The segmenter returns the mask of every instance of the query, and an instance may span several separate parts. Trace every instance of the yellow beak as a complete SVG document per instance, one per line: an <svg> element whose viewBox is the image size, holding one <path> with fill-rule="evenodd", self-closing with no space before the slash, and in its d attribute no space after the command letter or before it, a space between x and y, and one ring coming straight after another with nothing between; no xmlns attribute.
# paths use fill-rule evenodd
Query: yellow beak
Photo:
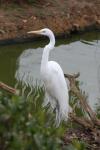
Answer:
<svg viewBox="0 0 100 150"><path fill-rule="evenodd" d="M38 31L32 31L26 32L29 34L40 34L41 32L41 30L36 30Z"/></svg>

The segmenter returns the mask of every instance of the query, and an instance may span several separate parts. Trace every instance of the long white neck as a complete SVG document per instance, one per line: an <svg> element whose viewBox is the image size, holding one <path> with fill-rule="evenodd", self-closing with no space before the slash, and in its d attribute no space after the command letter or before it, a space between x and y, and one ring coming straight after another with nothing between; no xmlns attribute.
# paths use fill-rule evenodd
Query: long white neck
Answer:
<svg viewBox="0 0 100 150"><path fill-rule="evenodd" d="M49 36L48 34L48 36L50 40L49 44L44 47L44 49L41 62L41 71L45 69L48 62L49 56L50 49L51 51L54 47L55 43L55 38L53 33L51 32Z"/></svg>

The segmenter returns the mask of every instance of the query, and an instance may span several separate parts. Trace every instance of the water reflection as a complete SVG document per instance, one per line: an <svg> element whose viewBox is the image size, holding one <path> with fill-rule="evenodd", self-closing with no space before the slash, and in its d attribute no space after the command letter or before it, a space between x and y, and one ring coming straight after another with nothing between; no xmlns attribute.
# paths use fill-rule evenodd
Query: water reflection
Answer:
<svg viewBox="0 0 100 150"><path fill-rule="evenodd" d="M23 52L22 53L18 59L17 61L18 67L16 71L15 78L18 80L16 81L22 82L22 85L25 85L26 83L26 86L34 87L34 84L35 86L37 79L40 85L40 62L42 54L42 48L38 48L36 49L28 49Z"/></svg>
<svg viewBox="0 0 100 150"><path fill-rule="evenodd" d="M69 73L70 74L80 72L80 81L84 84L81 84L81 88L86 91L89 95L90 104L93 106L96 101L100 96L100 43L99 39L98 42L94 40L90 42L88 41L83 40L85 41L80 40L82 41L78 41L67 44L68 45L64 44L56 47L55 48L50 54L50 60L54 60L58 62L61 66L65 73ZM30 86L31 88L35 83L37 78L39 82L40 80L40 65L43 48L34 48L32 49L28 49L23 52L22 53L18 59L18 66L15 77L16 77L17 80L22 82L22 83Z"/></svg>

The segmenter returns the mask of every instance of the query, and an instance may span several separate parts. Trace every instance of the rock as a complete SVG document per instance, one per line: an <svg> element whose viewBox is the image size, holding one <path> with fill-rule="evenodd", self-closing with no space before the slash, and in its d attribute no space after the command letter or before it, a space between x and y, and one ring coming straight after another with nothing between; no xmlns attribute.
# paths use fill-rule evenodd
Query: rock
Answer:
<svg viewBox="0 0 100 150"><path fill-rule="evenodd" d="M1 29L0 30L0 34L5 34L5 31Z"/></svg>
<svg viewBox="0 0 100 150"><path fill-rule="evenodd" d="M23 23L27 23L27 20L25 19L21 21L23 21Z"/></svg>
<svg viewBox="0 0 100 150"><path fill-rule="evenodd" d="M100 20L96 20L97 25L100 25Z"/></svg>

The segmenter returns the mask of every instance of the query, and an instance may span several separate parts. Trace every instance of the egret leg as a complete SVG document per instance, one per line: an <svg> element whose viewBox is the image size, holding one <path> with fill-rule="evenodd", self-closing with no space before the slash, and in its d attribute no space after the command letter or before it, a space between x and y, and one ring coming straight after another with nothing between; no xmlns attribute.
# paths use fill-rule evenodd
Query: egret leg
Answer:
<svg viewBox="0 0 100 150"><path fill-rule="evenodd" d="M59 105L57 101L56 108L56 124L55 122L56 126L57 127L58 127L60 123L61 119L61 117Z"/></svg>

